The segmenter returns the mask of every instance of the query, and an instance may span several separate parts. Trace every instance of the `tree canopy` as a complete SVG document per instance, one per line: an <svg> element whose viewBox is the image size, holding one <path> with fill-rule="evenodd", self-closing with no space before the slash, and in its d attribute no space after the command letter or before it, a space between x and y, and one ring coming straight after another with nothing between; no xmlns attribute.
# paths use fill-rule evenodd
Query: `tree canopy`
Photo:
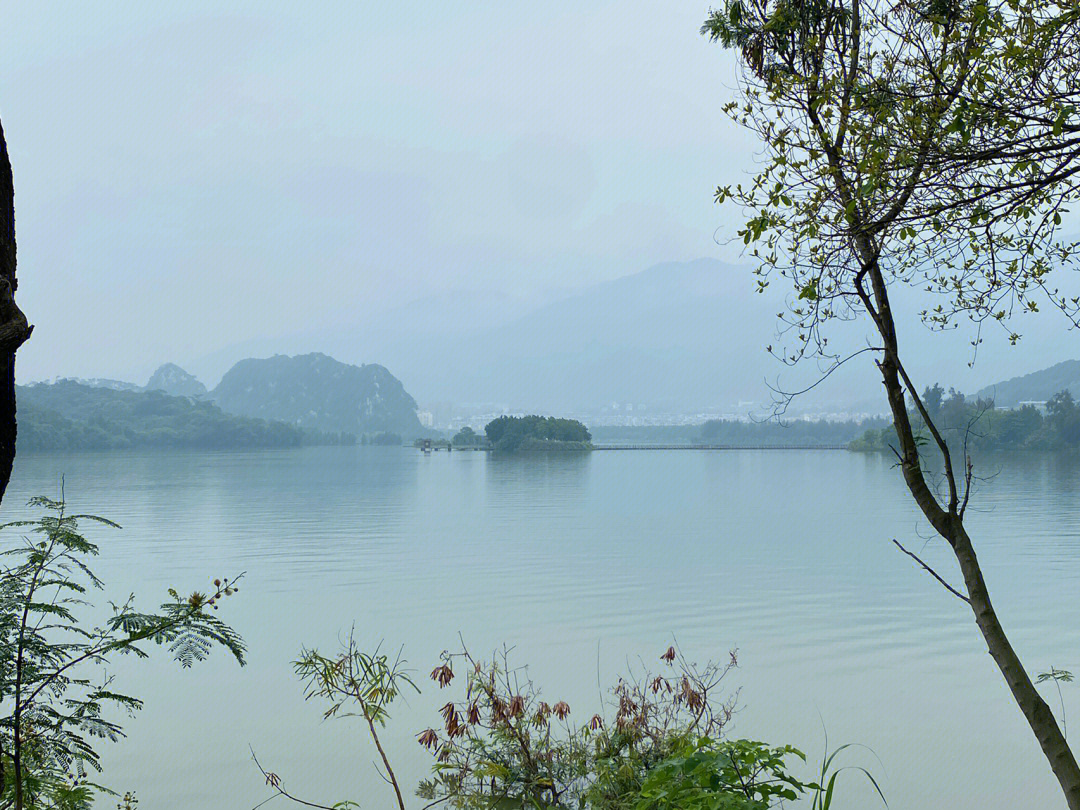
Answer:
<svg viewBox="0 0 1080 810"><path fill-rule="evenodd" d="M813 356L840 363L846 356L823 327L829 320L876 312L874 276L865 269L872 259L886 284L909 284L929 294L920 315L934 329L955 326L964 319L1003 327L1013 342L1021 335L1009 316L1051 305L1077 320L1080 300L1054 270L1074 261L1076 244L1059 240L1060 218L1076 195L1080 153L1079 6L1039 0L880 2L876 0L744 0L711 12L702 32L742 53L743 94L724 109L769 144L769 158L752 182L718 187L715 199L742 204L749 216L739 235L757 262L758 283L763 289L779 276L792 285L783 344L769 349L789 363Z"/></svg>

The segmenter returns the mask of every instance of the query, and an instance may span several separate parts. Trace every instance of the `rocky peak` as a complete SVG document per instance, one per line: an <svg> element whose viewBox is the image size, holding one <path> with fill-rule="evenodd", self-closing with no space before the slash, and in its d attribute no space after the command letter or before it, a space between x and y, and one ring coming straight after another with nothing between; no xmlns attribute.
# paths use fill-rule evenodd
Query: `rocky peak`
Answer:
<svg viewBox="0 0 1080 810"><path fill-rule="evenodd" d="M146 390L160 390L175 396L202 397L208 392L205 386L196 378L175 364L167 363L158 368L147 383Z"/></svg>

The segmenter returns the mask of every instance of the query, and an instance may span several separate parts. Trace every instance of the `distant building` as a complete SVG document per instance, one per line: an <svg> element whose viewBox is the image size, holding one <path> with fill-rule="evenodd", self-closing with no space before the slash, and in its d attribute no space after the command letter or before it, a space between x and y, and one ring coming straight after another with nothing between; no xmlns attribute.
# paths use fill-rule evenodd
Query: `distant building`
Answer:
<svg viewBox="0 0 1080 810"><path fill-rule="evenodd" d="M434 423L434 417L431 412L423 411L419 411L417 414L417 418L422 426L429 428L433 427Z"/></svg>

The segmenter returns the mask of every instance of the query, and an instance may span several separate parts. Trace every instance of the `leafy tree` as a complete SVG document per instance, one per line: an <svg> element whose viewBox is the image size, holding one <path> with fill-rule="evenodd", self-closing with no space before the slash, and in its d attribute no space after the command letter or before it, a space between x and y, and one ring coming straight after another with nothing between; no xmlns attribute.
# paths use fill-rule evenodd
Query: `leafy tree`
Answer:
<svg viewBox="0 0 1080 810"><path fill-rule="evenodd" d="M452 445L455 447L469 448L482 446L483 442L482 437L478 434L469 426L465 426L452 437Z"/></svg>
<svg viewBox="0 0 1080 810"><path fill-rule="evenodd" d="M391 787L397 808L405 810L405 801L402 789L380 737L380 730L388 724L390 706L403 691L420 692L410 676L400 655L392 659L378 648L372 653L365 652L356 643L354 630L350 632L339 652L329 657L322 654L316 649L303 649L294 666L297 675L304 681L307 699L323 699L327 704L323 718L360 718L379 755L382 769L379 774ZM361 805L347 799L330 805L319 804L297 796L289 791L282 776L275 772L266 770L253 752L253 759L275 797L281 797L299 805L326 810L354 810Z"/></svg>
<svg viewBox="0 0 1080 810"><path fill-rule="evenodd" d="M742 68L740 94L724 109L761 138L766 150L763 168L750 183L718 188L717 201L733 200L749 212L739 234L754 259L760 289L779 279L792 290L783 344L772 351L788 363L824 357L833 367L870 353L879 369L893 419L899 466L910 494L936 533L948 543L964 581L964 591L949 587L969 607L991 655L1041 747L1072 810L1080 810L1080 765L1001 626L965 521L973 469L967 457L958 462L918 390L899 343L892 300L896 287L909 284L926 296L922 317L931 328L947 329L966 319L978 326L972 342L977 348L983 327L1001 326L1012 342L1020 338L1009 317L1048 305L1080 321L1080 300L1054 286L1053 267L1071 262L1076 248L1057 239L1062 212L1077 194L1080 84L1080 5L1056 0L729 0L707 17L702 33L736 51ZM829 342L829 325L837 318L859 318L873 328L872 344L846 353ZM922 466L932 447L940 455L944 484L938 492ZM913 427L906 403L909 398L929 433L924 443Z"/></svg>
<svg viewBox="0 0 1080 810"><path fill-rule="evenodd" d="M665 760L649 772L640 792L642 798L634 810L765 810L772 807L784 807L788 802L809 799L811 810L831 810L839 776L843 771L853 770L865 777L883 803L887 806L883 792L871 773L860 766L837 766L838 757L851 745L844 745L823 755L818 782L800 782L787 772L789 758L806 761L805 755L793 746L770 747L762 743L743 739L718 742L702 737L678 755Z"/></svg>
<svg viewBox="0 0 1080 810"><path fill-rule="evenodd" d="M95 794L108 791L87 778L89 771L100 772L97 741L122 738L122 727L108 715L111 710L136 711L142 701L116 690L102 666L119 654L147 657L146 644L163 645L186 668L207 657L216 646L223 647L243 665L245 648L241 638L214 614L219 602L236 591L235 582L216 580L210 593L195 592L183 599L175 590L157 612L142 613L130 601L112 605L111 615L96 627L84 613L90 592L103 588L87 563L99 549L80 532L80 523L89 522L116 527L112 522L95 516L68 514L64 502L35 497L30 504L43 510L41 518L4 524L1 528L22 528L29 531L22 544L2 552L10 562L0 573L0 697L7 713L0 720L0 806L24 810L89 810Z"/></svg>
<svg viewBox="0 0 1080 810"><path fill-rule="evenodd" d="M934 386L926 388L923 393L923 401L928 413L932 419L936 419L940 413L944 397L944 390L939 383L935 383Z"/></svg>
<svg viewBox="0 0 1080 810"><path fill-rule="evenodd" d="M667 759L651 771L642 786L639 810L765 810L779 801L796 801L807 787L787 773L785 759L792 756L804 760L802 753L790 746L771 748L759 742L744 740L718 743L703 737L678 755Z"/></svg>
<svg viewBox="0 0 1080 810"><path fill-rule="evenodd" d="M1069 391L1065 390L1054 395L1047 403L1048 422L1060 438L1062 443L1075 446L1080 440L1080 410Z"/></svg>
<svg viewBox="0 0 1080 810"><path fill-rule="evenodd" d="M1011 409L1000 414L1000 429L1001 445L1005 447L1021 447L1025 445L1036 446L1038 442L1038 437L1043 431L1043 425L1044 419L1038 409L1031 405L1025 405L1018 409Z"/></svg>

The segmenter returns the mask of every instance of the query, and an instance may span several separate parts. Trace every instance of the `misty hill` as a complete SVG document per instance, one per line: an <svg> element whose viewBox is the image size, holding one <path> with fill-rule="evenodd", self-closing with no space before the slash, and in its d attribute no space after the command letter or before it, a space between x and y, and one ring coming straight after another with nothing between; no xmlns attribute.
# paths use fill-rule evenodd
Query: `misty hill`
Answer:
<svg viewBox="0 0 1080 810"><path fill-rule="evenodd" d="M790 391L804 389L818 380L823 369L812 361L792 370L768 355L764 347L777 344L777 316L793 293L779 278L760 296L748 268L710 259L661 264L571 293L549 294L528 302L478 290L427 295L408 305L385 310L376 306L349 309L348 320L294 334L254 339L198 360L196 373L207 379L221 374L237 357L318 350L350 363L377 355L426 407L444 403L505 406L512 412L595 412L616 402L650 411L687 413L719 409L735 414L760 413L771 399L770 384ZM1017 326L1025 335L1018 348L1009 346L1005 336L985 335L975 367L970 369L972 334L966 329L934 333L922 324L917 314L927 305L921 293L897 287L892 302L900 320L901 343L912 358L910 371L921 385L944 379L963 390L976 390L995 377L1027 371L1032 356L1063 360L1062 323L1053 317L1023 319ZM858 358L795 401L790 413L882 413L887 409L876 367L868 355ZM872 331L867 321L829 323L830 346L844 355L866 347Z"/></svg>
<svg viewBox="0 0 1080 810"><path fill-rule="evenodd" d="M817 382L824 367L810 361L790 369L766 353L766 345L784 345L777 335L777 317L790 293L778 279L763 296L755 293L748 269L707 258L693 261L663 264L592 287L576 295L542 305L533 312L456 339L444 340L422 334L416 342L377 348L425 402L441 400L504 403L512 409L567 413L617 403L659 411L689 412L697 408L718 407L740 415L771 400L770 384L794 392ZM910 291L899 287L894 294L894 308L905 316L899 330L920 379L949 379L972 388L985 381L991 368L1023 369L1031 355L1051 357L1060 349L1060 323L1052 318L1025 321L1023 351L999 345L989 336L980 351L995 359L969 370L970 336L964 329L936 334L923 326L916 313L926 304ZM880 413L886 410L878 372L869 356L855 360L795 402L794 414L799 410ZM832 321L828 330L830 345L842 355L868 346L869 323ZM363 333L361 345L378 345L379 337Z"/></svg>
<svg viewBox="0 0 1080 810"><path fill-rule="evenodd" d="M784 367L768 360L763 348L774 340L775 305L754 293L746 269L703 258L692 262L663 264L553 300L550 295L529 309L517 302L491 301L482 290L471 296L454 293L428 298L389 313L361 313L355 326L341 325L237 347L228 353L294 350L299 347L323 350L347 361L377 355L423 402L500 403L513 410L567 413L617 403L645 404L649 408L687 408L768 398L765 377L774 378ZM222 360L205 358L206 375Z"/></svg>
<svg viewBox="0 0 1080 810"><path fill-rule="evenodd" d="M373 364L354 366L339 362L324 354L315 353L291 357L280 355L265 359L243 359L227 372L210 396L224 411L242 415L282 421L307 429L351 433L358 436L388 432L411 438L424 432L416 415L417 405L398 380L384 366Z"/></svg>
<svg viewBox="0 0 1080 810"><path fill-rule="evenodd" d="M1045 401L1051 398L1054 394L1064 390L1070 391L1074 397L1080 398L1080 360L1067 360L1045 369L994 384L980 390L977 397L993 398L997 407L1016 407L1019 402L1028 401Z"/></svg>
<svg viewBox="0 0 1080 810"><path fill-rule="evenodd" d="M207 393L206 387L196 378L174 363L165 363L156 370L150 378L144 390L159 390L174 396L202 397Z"/></svg>
<svg viewBox="0 0 1080 810"><path fill-rule="evenodd" d="M446 398L464 402L503 402L512 409L570 413L615 404L654 411L686 412L717 407L744 414L756 403L760 407L770 401L769 385L778 382L787 390L802 389L819 378L820 370L813 362L791 370L766 354L766 346L775 344L780 288L765 295L756 294L748 269L707 258L692 261L667 263L591 287L578 294L542 305L524 316L456 340L442 342L433 339L409 349L410 357L396 356L392 347L379 350L406 379L417 379L415 389L428 401ZM797 404L833 411L884 409L873 363L853 365ZM833 334L837 345L865 346L865 329L858 324L837 324Z"/></svg>
<svg viewBox="0 0 1080 810"><path fill-rule="evenodd" d="M39 450L103 450L142 447L224 449L298 446L303 443L336 443L343 438L309 435L295 426L227 414L211 403L171 396L159 391L136 392L89 386L69 380L18 387L18 448L20 452Z"/></svg>

